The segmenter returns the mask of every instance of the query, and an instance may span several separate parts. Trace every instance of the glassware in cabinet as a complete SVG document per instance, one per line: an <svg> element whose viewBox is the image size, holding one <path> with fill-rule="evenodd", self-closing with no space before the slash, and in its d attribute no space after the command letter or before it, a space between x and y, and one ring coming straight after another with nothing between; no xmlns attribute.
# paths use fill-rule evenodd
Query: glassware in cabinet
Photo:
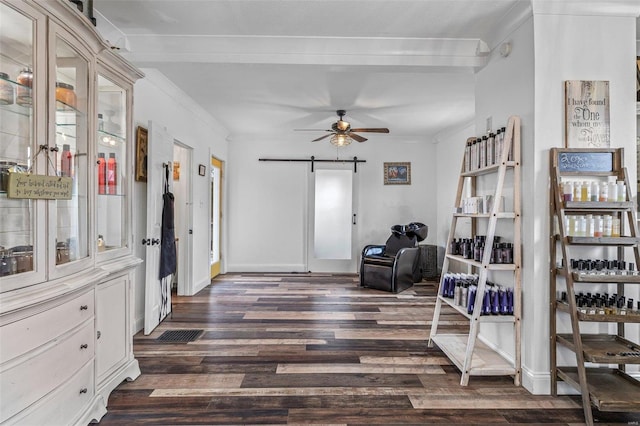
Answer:
<svg viewBox="0 0 640 426"><path fill-rule="evenodd" d="M0 278L34 271L34 247L36 243L36 224L35 201L26 199L14 199L6 197L11 173L25 173L32 168L35 127L31 100L34 92L33 84L20 79L25 69L33 70L35 56L34 37L37 20L22 13L5 4L0 4L0 15L3 23L0 27L0 91L0 209L3 218L0 222ZM2 283L0 292L10 290L14 285ZM18 83L22 80L26 85Z"/></svg>
<svg viewBox="0 0 640 426"><path fill-rule="evenodd" d="M87 113L89 104L89 64L86 58L61 37L57 36L55 44L55 88L51 94L55 99L55 146L49 146L50 153L49 160L53 167L48 168L48 174L71 177L73 181L72 198L68 200L55 200L56 229L55 252L55 264L59 265L89 257L89 207L88 192L89 188L88 169L88 117Z"/></svg>
<svg viewBox="0 0 640 426"><path fill-rule="evenodd" d="M96 210L97 230L97 249L99 253L125 247L127 243L126 230L126 206L127 170L125 166L127 162L127 90L115 81L99 73L98 78L97 154L98 158L96 177L98 184L97 206Z"/></svg>

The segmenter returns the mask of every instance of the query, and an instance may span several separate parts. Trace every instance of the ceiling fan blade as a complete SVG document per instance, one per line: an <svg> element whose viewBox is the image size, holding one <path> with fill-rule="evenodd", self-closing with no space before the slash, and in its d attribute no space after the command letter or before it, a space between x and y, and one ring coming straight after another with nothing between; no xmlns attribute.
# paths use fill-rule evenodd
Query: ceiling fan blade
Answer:
<svg viewBox="0 0 640 426"><path fill-rule="evenodd" d="M367 140L369 140L368 139L354 133L350 132L349 135L350 137L358 142L363 142Z"/></svg>
<svg viewBox="0 0 640 426"><path fill-rule="evenodd" d="M351 132L365 132L384 133L389 133L389 129L387 128L359 128L355 129L351 129Z"/></svg>
<svg viewBox="0 0 640 426"><path fill-rule="evenodd" d="M332 135L332 133L325 135L319 138L312 140L312 142L316 142L326 138Z"/></svg>
<svg viewBox="0 0 640 426"><path fill-rule="evenodd" d="M293 129L293 131L321 131L332 132L332 130L324 129Z"/></svg>

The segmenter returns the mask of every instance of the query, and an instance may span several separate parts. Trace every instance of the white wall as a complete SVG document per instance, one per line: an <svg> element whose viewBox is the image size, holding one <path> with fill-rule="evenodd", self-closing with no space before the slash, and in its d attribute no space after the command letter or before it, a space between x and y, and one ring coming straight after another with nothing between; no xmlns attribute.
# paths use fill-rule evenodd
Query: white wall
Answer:
<svg viewBox="0 0 640 426"><path fill-rule="evenodd" d="M210 283L209 254L209 179L198 175L198 163L205 164L209 168L211 154L226 162L228 156L226 139L227 131L199 106L165 77L155 69L142 69L147 76L136 83L134 89L134 125L147 128L149 120L166 128L173 137L193 149L194 164L191 170L182 169L180 173L190 173L193 184L193 243L192 280L195 293ZM146 235L146 207L147 187L146 183L136 182L134 186L134 242L140 241ZM135 295L135 312L136 330L141 330L144 322L144 305L145 269L143 264L136 270ZM136 243L134 250L136 256L145 259L145 246ZM223 236L228 233L223 228Z"/></svg>
<svg viewBox="0 0 640 426"><path fill-rule="evenodd" d="M540 394L549 391L548 379L542 375L549 370L548 347L548 311L548 241L546 237L549 231L548 206L549 148L564 146L564 80L610 80L610 111L611 147L625 147L625 163L635 192L636 172L635 139L636 135L634 62L635 58L635 17L579 16L552 14L534 8L535 51L535 141L533 149L528 148L532 162L534 180L530 180L529 190L534 195L526 201L525 215L533 218L525 228L528 252L537 254L529 258L526 275L527 293L524 298L530 305L526 313L524 336L529 346L538 349L526 351L526 362L533 390Z"/></svg>
<svg viewBox="0 0 640 426"><path fill-rule="evenodd" d="M358 164L358 235L356 247L361 248L368 244L383 244L389 236L391 225L419 221L430 226L430 235L424 243L433 244L436 240L436 147L427 141L404 140L391 134L373 136L365 143L354 143L338 151L327 141L311 143L309 134L284 134L278 139L259 139L250 136L236 137L229 145L229 159L233 167L227 174L229 185L229 226L233 234L228 246L228 271L306 271L307 195L310 164L289 162L259 162L258 158L309 158L313 156L325 159L351 159L355 156L367 162ZM411 162L411 185L383 185L383 162Z"/></svg>
<svg viewBox="0 0 640 426"><path fill-rule="evenodd" d="M476 135L486 134L486 119L491 116L493 130L506 126L509 116L516 115L521 117L521 171L522 183L520 188L522 196L522 274L522 353L523 377L528 370L529 353L535 350L527 330L527 326L534 316L532 310L537 297L537 290L548 288L534 283L531 278L534 255L531 243L536 238L540 238L547 242L545 230L543 234L533 235L532 231L536 218L529 213L534 199L528 195L535 178L532 164L534 117L534 97L533 20L530 16L502 40L497 43L497 47L492 51L489 64L476 75ZM480 331L483 339L512 359L515 349L512 325L483 324ZM504 241L513 241L513 222L500 221L496 234L504 238ZM507 205L512 205L513 174L509 172L505 185L505 200ZM494 273L492 280L509 285L513 282L513 273ZM502 42L511 43L512 50L509 56L503 58L499 53L499 47ZM478 191L485 190L496 182L479 179ZM544 324L548 324L548 318L544 318Z"/></svg>
<svg viewBox="0 0 640 426"><path fill-rule="evenodd" d="M477 135L475 128L475 121L460 129L454 129L438 134L435 139L437 143L436 147L437 169L437 222L436 239L439 246L445 247L447 243L455 200L464 151L467 138ZM456 238L470 236L470 219L459 219L456 229Z"/></svg>

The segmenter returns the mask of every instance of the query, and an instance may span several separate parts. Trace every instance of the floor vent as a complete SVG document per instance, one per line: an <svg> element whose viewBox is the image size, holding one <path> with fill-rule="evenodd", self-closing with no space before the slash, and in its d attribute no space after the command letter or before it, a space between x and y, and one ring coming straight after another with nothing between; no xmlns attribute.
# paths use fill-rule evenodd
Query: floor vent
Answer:
<svg viewBox="0 0 640 426"><path fill-rule="evenodd" d="M196 340L204 330L198 329L200 330L169 330L162 333L156 340L167 342L190 342Z"/></svg>

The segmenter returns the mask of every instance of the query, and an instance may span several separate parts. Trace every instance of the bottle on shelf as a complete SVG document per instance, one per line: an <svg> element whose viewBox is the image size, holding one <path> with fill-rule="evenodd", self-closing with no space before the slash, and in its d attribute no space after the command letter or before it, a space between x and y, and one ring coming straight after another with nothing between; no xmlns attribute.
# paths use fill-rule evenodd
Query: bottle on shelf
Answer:
<svg viewBox="0 0 640 426"><path fill-rule="evenodd" d="M106 168L105 153L98 153L98 163L97 161L98 169L98 194L106 194Z"/></svg>
<svg viewBox="0 0 640 426"><path fill-rule="evenodd" d="M63 148L61 158L61 163L60 172L61 176L66 177L72 177L72 171L73 155L70 150L70 144L63 144Z"/></svg>
<svg viewBox="0 0 640 426"><path fill-rule="evenodd" d="M31 106L33 102L32 95L33 71L29 68L25 68L21 70L21 71L16 80L19 85L16 91L16 104L23 106Z"/></svg>
<svg viewBox="0 0 640 426"><path fill-rule="evenodd" d="M117 165L115 155L115 153L110 153L109 158L107 162L107 193L113 195L117 194Z"/></svg>

